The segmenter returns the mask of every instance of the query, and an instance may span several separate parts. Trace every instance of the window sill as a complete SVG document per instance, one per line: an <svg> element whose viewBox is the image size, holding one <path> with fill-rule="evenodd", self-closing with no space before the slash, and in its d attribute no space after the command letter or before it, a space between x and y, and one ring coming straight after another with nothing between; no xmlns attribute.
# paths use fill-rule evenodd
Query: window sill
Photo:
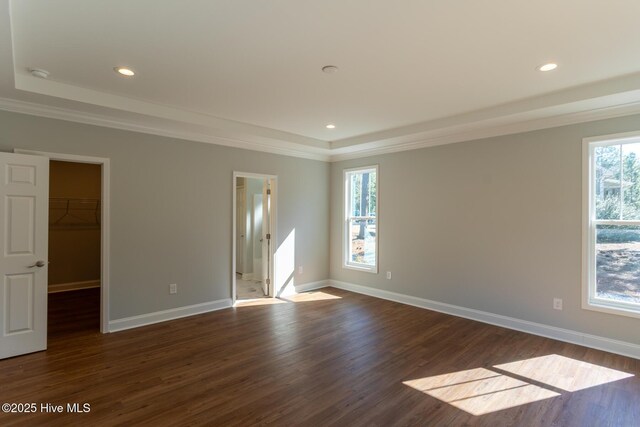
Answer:
<svg viewBox="0 0 640 427"><path fill-rule="evenodd" d="M583 301L582 308L588 310L602 312L616 315L636 318L640 318L640 307L637 308L621 306L607 301L595 299L591 299L587 301Z"/></svg>
<svg viewBox="0 0 640 427"><path fill-rule="evenodd" d="M369 267L363 266L363 267L352 265L347 264L343 264L343 269L345 269L363 272L375 274L378 274L378 268L377 266Z"/></svg>

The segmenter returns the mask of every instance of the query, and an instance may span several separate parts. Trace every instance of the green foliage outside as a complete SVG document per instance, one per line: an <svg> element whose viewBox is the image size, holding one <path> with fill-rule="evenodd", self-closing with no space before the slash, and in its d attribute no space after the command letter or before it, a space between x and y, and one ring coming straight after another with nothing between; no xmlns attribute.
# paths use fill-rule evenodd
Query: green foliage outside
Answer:
<svg viewBox="0 0 640 427"><path fill-rule="evenodd" d="M597 147L595 153L595 180L596 206L596 218L603 220L609 219L614 220L640 220L640 160L635 152L624 148L620 145ZM640 228L635 226L622 226L598 225L598 243L619 243L635 241L640 241ZM620 198L622 194L622 205Z"/></svg>
<svg viewBox="0 0 640 427"><path fill-rule="evenodd" d="M353 201L352 205L354 209L353 216L376 216L376 194L377 178L375 173L364 173L362 174L353 174L351 180ZM365 195L364 204L361 196L363 193Z"/></svg>

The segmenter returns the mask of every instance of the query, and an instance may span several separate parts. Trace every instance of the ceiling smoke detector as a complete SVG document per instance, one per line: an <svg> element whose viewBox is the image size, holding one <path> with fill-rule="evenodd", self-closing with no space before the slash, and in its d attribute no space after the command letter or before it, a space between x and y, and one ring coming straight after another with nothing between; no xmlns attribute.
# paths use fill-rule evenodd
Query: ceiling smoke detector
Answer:
<svg viewBox="0 0 640 427"><path fill-rule="evenodd" d="M48 71L41 69L34 68L30 68L29 71L30 72L32 76L39 78L46 79L48 78L50 74Z"/></svg>
<svg viewBox="0 0 640 427"><path fill-rule="evenodd" d="M333 65L327 65L321 68L324 73L331 74L335 73L338 71L338 67Z"/></svg>

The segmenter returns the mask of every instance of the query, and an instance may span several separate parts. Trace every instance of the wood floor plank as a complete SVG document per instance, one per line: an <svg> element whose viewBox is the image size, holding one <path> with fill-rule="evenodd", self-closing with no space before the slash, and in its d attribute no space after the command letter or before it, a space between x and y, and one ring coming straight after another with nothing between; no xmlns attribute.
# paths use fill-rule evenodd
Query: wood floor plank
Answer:
<svg viewBox="0 0 640 427"><path fill-rule="evenodd" d="M64 413L0 414L0 426L67 425L270 425L357 426L424 425L631 426L640 425L640 364L637 360L336 289L328 288L284 303L233 308L112 334L99 334L99 294L93 289L51 295L49 350L0 361L0 401L20 403L90 403L91 412L80 414Z"/></svg>

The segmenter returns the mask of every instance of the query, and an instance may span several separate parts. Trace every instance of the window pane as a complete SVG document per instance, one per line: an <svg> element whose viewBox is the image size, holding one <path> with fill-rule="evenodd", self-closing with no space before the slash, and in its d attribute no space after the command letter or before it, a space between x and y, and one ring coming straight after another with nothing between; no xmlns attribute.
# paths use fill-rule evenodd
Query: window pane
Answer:
<svg viewBox="0 0 640 427"><path fill-rule="evenodd" d="M376 210L376 202L377 202L375 194L376 188L376 181L375 172L354 172L349 175L350 194L351 193L349 212L349 216L375 216Z"/></svg>
<svg viewBox="0 0 640 427"><path fill-rule="evenodd" d="M614 226L598 225L596 231L596 297L616 301L640 304L640 226Z"/></svg>
<svg viewBox="0 0 640 427"><path fill-rule="evenodd" d="M622 218L629 220L640 220L640 143L622 145L622 183L623 207Z"/></svg>
<svg viewBox="0 0 640 427"><path fill-rule="evenodd" d="M376 206L377 202L376 197L377 177L375 172L371 172L367 175L369 175L369 184L368 188L369 192L368 203L369 203L368 214L370 216L376 216Z"/></svg>
<svg viewBox="0 0 640 427"><path fill-rule="evenodd" d="M350 247L349 261L366 265L375 266L375 246L376 224L375 220L354 219L349 222L349 249Z"/></svg>
<svg viewBox="0 0 640 427"><path fill-rule="evenodd" d="M350 195L351 195L349 207L349 216L360 216L361 200L362 200L361 196L362 192L361 190L362 182L362 174L358 173L352 173L349 175Z"/></svg>
<svg viewBox="0 0 640 427"><path fill-rule="evenodd" d="M620 145L595 147L595 181L594 185L596 196L595 200L596 204L596 219L620 219L621 170L620 159Z"/></svg>
<svg viewBox="0 0 640 427"><path fill-rule="evenodd" d="M348 197L346 209L347 221L346 226L347 230L345 235L347 240L345 244L347 251L345 263L365 269L370 270L376 269L377 263L376 233L377 229L377 168L363 168L355 171L350 171L345 173L347 185Z"/></svg>

